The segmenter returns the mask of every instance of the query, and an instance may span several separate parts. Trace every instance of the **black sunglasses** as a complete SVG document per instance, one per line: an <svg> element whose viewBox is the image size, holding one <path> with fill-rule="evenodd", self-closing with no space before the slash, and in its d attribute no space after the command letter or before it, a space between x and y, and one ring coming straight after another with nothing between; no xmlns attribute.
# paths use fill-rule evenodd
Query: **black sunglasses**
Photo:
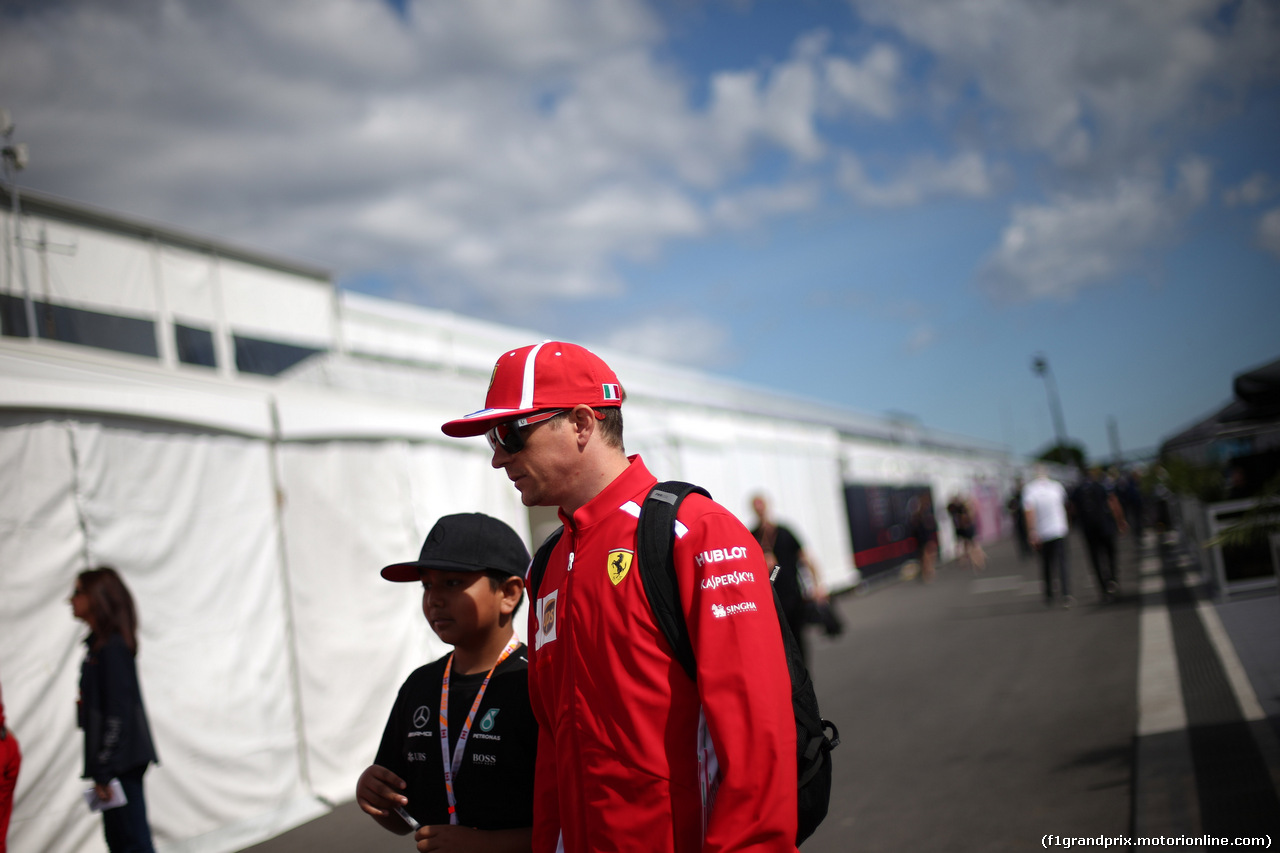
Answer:
<svg viewBox="0 0 1280 853"><path fill-rule="evenodd" d="M500 447L509 454L516 454L525 447L525 440L521 430L549 420L568 410L562 409L540 412L521 418L494 426L484 434L492 450L496 451Z"/></svg>

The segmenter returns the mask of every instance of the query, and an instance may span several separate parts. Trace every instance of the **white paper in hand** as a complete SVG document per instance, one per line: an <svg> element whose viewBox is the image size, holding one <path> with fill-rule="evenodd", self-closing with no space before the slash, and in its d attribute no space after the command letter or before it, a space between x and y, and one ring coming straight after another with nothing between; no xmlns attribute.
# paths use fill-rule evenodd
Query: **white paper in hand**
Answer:
<svg viewBox="0 0 1280 853"><path fill-rule="evenodd" d="M125 805L128 801L118 778L113 778L108 783L109 797L105 800L98 798L95 786L91 786L84 791L84 797L91 812L99 812Z"/></svg>

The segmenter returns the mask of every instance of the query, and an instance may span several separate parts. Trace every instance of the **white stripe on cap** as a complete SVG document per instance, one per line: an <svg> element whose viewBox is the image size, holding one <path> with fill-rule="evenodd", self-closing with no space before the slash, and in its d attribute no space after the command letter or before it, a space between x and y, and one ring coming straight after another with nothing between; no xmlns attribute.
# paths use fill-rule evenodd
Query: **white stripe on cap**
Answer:
<svg viewBox="0 0 1280 853"><path fill-rule="evenodd" d="M528 354L524 368L520 409L533 408L534 386L536 359L540 350L547 342L543 342L534 346Z"/></svg>

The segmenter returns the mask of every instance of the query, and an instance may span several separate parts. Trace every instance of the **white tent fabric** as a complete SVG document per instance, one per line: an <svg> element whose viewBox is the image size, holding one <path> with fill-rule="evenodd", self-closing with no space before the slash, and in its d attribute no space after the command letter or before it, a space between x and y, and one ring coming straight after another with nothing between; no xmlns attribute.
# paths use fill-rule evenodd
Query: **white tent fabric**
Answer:
<svg viewBox="0 0 1280 853"><path fill-rule="evenodd" d="M85 850L90 828L79 795L81 744L74 734L78 635L67 601L83 551L84 539L76 506L75 469L67 425L45 417L5 413L0 416L0 468L6 488L0 491L0 644L0 676L3 680L8 724L18 735L25 756L13 823L10 828L10 850Z"/></svg>
<svg viewBox="0 0 1280 853"><path fill-rule="evenodd" d="M333 336L332 292L326 287L243 262L230 259L217 259L215 279L221 286L221 302L227 324L239 331L326 348Z"/></svg>
<svg viewBox="0 0 1280 853"><path fill-rule="evenodd" d="M152 246L111 233L68 228L60 222L23 222L25 233L39 233L54 251L41 251L41 240L29 240L24 249L26 268L31 279L40 278L39 282L33 282L34 295L38 298L55 300L60 303L90 309L124 310L132 314L143 314L155 311L157 294L151 261ZM79 275L85 267L98 272L93 276ZM35 271L44 269L45 275L36 276Z"/></svg>

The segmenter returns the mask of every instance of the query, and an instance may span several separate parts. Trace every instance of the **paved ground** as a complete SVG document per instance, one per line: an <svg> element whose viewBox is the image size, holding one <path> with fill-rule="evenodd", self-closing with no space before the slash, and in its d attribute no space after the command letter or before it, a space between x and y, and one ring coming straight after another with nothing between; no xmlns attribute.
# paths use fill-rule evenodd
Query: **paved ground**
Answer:
<svg viewBox="0 0 1280 853"><path fill-rule="evenodd" d="M1010 542L992 546L987 569L978 576L952 563L929 585L906 581L838 601L847 629L839 639L814 638L814 674L824 714L838 723L843 741L835 755L835 787L829 818L804 847L806 853L901 851L1024 851L1041 846L1044 835L1076 837L1166 833L1238 835L1267 832L1280 843L1280 751L1275 745L1280 719L1280 603L1272 596L1215 607L1198 601L1196 579L1175 543L1148 536L1144 550L1128 539L1122 544L1121 601L1100 605L1082 549L1073 535L1069 551L1076 604L1070 609L1043 605L1037 562L1020 560ZM306 851L404 851L410 842L383 832L349 802L325 817L248 850L258 853Z"/></svg>
<svg viewBox="0 0 1280 853"><path fill-rule="evenodd" d="M805 846L805 851L1022 851L1038 846L1043 835L1118 835L1128 833L1132 741L1136 711L1137 605L1132 599L1100 607L1079 549L1072 547L1074 608L1045 608L1035 560L1020 561L1008 543L992 547L987 568L979 576L948 564L932 585L905 583L843 603L849 628L838 644L820 646L816 668L822 703L841 719L844 742L838 752L839 797L827 821ZM1132 571L1125 571L1121 583L1133 587Z"/></svg>

